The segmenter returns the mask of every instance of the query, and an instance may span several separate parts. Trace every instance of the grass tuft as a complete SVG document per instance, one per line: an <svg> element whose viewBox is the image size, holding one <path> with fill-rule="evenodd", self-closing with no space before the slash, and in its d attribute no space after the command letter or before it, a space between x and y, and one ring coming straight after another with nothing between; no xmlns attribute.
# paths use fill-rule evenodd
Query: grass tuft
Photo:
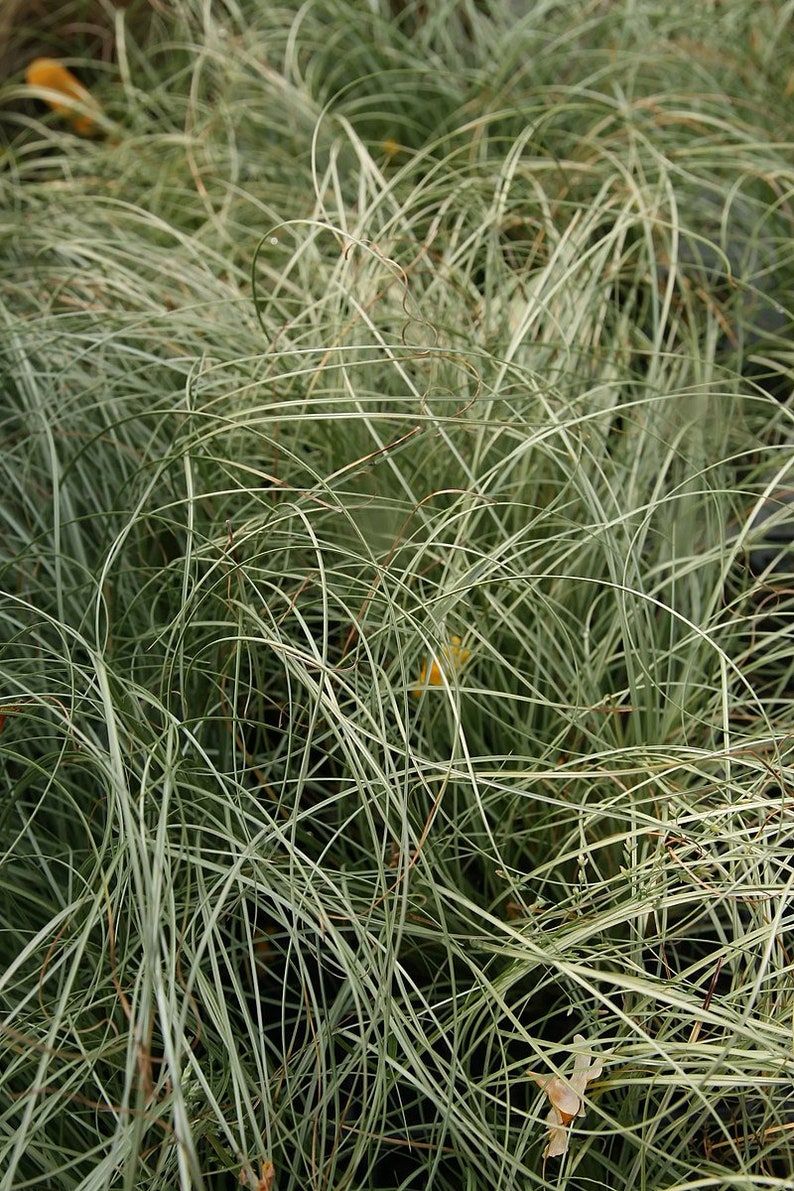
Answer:
<svg viewBox="0 0 794 1191"><path fill-rule="evenodd" d="M113 62L68 61L103 107L109 135L81 139L15 77L5 85L0 272L3 500L0 504L0 1048L0 1191L396 1189L788 1187L792 1153L791 448L794 181L786 4L558 3L313 1L301 6L180 1L154 8L147 36L118 16ZM581 1034L596 1067L561 1157L545 1157L549 1097L532 1076L572 1076Z"/></svg>

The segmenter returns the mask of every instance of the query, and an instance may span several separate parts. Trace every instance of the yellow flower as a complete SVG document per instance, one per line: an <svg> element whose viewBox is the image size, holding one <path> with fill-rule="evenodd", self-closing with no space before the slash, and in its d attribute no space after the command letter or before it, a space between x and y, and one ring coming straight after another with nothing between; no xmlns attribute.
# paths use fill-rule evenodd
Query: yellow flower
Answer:
<svg viewBox="0 0 794 1191"><path fill-rule="evenodd" d="M98 117L101 113L100 106L90 93L69 70L54 59L46 58L37 58L28 65L26 72L26 82L29 86L56 93L63 98L59 99L48 96L40 96L56 113L68 121L75 132L82 136L90 136L96 133L97 127L94 117L78 108L89 109Z"/></svg>
<svg viewBox="0 0 794 1191"><path fill-rule="evenodd" d="M470 650L463 648L459 635L451 635L448 645L443 646L438 655L432 658L428 664L427 658L422 664L418 685L413 691L414 696L419 697L425 688L431 686L442 686L444 681L444 674L455 673L463 666L470 656Z"/></svg>
<svg viewBox="0 0 794 1191"><path fill-rule="evenodd" d="M528 1070L527 1075L533 1079L547 1096L551 1105L547 1118L549 1141L544 1151L543 1159L562 1156L566 1153L570 1138L569 1126L574 1119L585 1115L583 1099L588 1083L600 1077L604 1065L599 1058L591 1063L586 1041L580 1033L573 1038L580 1052L575 1056L574 1071L570 1078L540 1075Z"/></svg>

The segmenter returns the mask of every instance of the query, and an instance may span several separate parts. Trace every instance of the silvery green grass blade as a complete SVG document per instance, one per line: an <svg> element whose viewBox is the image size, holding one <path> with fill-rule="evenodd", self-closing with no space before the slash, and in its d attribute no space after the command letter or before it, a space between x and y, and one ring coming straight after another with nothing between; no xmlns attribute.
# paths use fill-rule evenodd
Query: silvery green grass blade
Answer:
<svg viewBox="0 0 794 1191"><path fill-rule="evenodd" d="M108 135L81 139L15 77L4 83L0 280L3 499L0 505L0 948L0 1189L82 1191L572 1188L788 1188L791 1179L792 851L791 752L793 207L791 5L647 3L253 3L176 3L154 8L148 34L118 13L106 62L68 56L104 111Z"/></svg>

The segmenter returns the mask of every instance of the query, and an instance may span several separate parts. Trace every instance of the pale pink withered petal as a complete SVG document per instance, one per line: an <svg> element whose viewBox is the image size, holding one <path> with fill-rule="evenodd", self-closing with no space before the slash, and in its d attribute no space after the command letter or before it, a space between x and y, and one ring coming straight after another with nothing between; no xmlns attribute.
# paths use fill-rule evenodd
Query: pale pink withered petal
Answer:
<svg viewBox="0 0 794 1191"><path fill-rule="evenodd" d="M575 1055L574 1070L570 1078L559 1076L544 1076L532 1071L526 1072L547 1096L551 1105L547 1120L549 1139L543 1155L544 1161L550 1157L560 1157L566 1153L570 1138L570 1124L578 1116L584 1116L583 1098L589 1082L600 1077L604 1066L600 1058L592 1062L586 1048L588 1043L582 1035L577 1034L573 1041L580 1051Z"/></svg>

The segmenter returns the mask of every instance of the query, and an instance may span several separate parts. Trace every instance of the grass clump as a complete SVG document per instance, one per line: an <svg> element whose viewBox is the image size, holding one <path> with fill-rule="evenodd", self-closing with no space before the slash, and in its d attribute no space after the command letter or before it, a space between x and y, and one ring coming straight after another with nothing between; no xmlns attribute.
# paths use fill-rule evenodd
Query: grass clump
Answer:
<svg viewBox="0 0 794 1191"><path fill-rule="evenodd" d="M0 760L2 764L0 1188L355 1188L785 1188L791 1175L790 559L792 186L789 64L772 52L791 6L547 3L520 17L506 4L189 4L154 13L148 41L116 26L116 55L93 86L115 133L81 141L10 82L0 227L4 493L1 540ZM582 1035L596 1070L562 1156L543 1160L549 1099L530 1073L570 1076Z"/></svg>

